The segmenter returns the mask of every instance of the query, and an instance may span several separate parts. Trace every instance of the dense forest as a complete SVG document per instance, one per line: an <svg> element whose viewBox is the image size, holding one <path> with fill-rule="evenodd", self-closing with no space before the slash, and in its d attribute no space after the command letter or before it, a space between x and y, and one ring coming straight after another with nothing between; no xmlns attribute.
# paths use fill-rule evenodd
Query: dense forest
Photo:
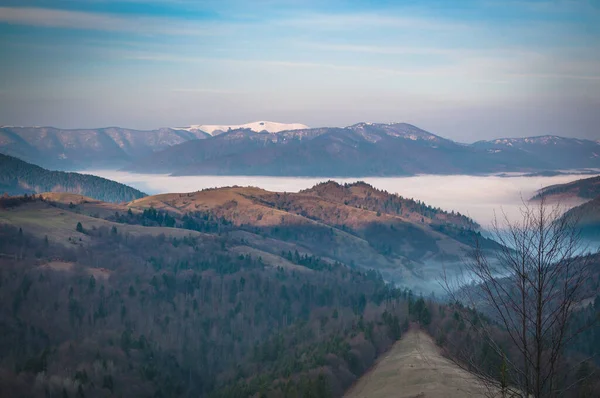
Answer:
<svg viewBox="0 0 600 398"><path fill-rule="evenodd" d="M110 202L126 202L146 196L144 193L123 184L99 177L71 172L50 171L40 167L10 156L0 154L0 190L0 194L17 195L50 192L65 192L78 194L95 199Z"/></svg>
<svg viewBox="0 0 600 398"><path fill-rule="evenodd" d="M203 241L191 237L182 240L123 235L116 229L90 229L74 225L97 242L92 249L56 247L17 228L2 227L0 243L1 353L0 395L79 396L192 396L239 397L260 394L267 396L338 396L398 338L408 319L408 293L390 287L374 272L365 273L319 259L291 255L289 259L299 265L290 269L266 266L262 259L227 252L227 240Z"/></svg>

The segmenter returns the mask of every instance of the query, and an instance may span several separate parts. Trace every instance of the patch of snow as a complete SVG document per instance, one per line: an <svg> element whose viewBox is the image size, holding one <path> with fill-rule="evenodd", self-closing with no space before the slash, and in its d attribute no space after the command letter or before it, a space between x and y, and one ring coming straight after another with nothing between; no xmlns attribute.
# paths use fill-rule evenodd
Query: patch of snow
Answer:
<svg viewBox="0 0 600 398"><path fill-rule="evenodd" d="M190 131L202 131L212 135L218 132L226 132L230 130L241 129L249 129L255 132L261 132L265 131L271 133L277 133L283 131L293 130L308 129L309 127L303 124L295 123L289 124L265 121L259 121L240 125L193 125L186 127L180 127L175 129Z"/></svg>

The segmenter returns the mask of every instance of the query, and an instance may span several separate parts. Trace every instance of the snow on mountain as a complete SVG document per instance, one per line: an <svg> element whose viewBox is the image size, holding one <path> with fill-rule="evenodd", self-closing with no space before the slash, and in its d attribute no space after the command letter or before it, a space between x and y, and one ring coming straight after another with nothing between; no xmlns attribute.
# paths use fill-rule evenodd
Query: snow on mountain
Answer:
<svg viewBox="0 0 600 398"><path fill-rule="evenodd" d="M513 144L540 144L544 145L551 144L557 144L557 143L568 139L563 137L552 135L542 135L544 136L539 136L519 138L506 138L496 139L490 142L494 144L499 145L513 146ZM569 139L574 142L582 143L580 140L574 139Z"/></svg>
<svg viewBox="0 0 600 398"><path fill-rule="evenodd" d="M405 123L380 123L362 122L346 127L355 131L361 133L372 128L383 130L388 136L409 139L413 141L421 140L430 141L439 141L440 137L423 130L415 126Z"/></svg>
<svg viewBox="0 0 600 398"><path fill-rule="evenodd" d="M259 121L240 125L192 125L188 127L178 128L176 129L191 131L200 130L212 135L217 135L221 132L227 132L228 130L243 129L250 129L255 132L261 132L265 131L271 133L277 133L283 131L293 130L308 129L309 127L303 124L295 123L289 124L265 121Z"/></svg>

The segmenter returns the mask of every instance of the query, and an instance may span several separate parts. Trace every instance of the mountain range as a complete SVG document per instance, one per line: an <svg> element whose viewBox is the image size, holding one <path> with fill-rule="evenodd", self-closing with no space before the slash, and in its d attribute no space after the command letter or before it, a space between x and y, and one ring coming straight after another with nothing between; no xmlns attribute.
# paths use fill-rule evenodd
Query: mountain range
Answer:
<svg viewBox="0 0 600 398"><path fill-rule="evenodd" d="M257 133L248 129L232 130L207 140L190 142L160 151L132 163L125 170L150 173L168 173L176 175L257 175L290 176L394 176L421 174L477 174L507 172L528 172L546 170L600 167L600 143L592 141L550 136L519 139L483 141L468 145L449 140L405 123L389 124L360 123L346 128L327 128L301 129L276 133Z"/></svg>
<svg viewBox="0 0 600 398"><path fill-rule="evenodd" d="M265 121L234 126L197 125L175 129L168 128L149 131L140 131L117 128L89 130L63 130L51 128L24 128L6 127L0 128L0 151L48 167L57 169L116 168L143 173L166 173L176 175L259 175L282 176L397 176L421 174L481 174L511 172L542 172L551 170L600 168L600 143L596 141L550 136L499 139L465 144L450 140L405 123L360 123L343 128L331 127L311 128L298 124L281 124Z"/></svg>

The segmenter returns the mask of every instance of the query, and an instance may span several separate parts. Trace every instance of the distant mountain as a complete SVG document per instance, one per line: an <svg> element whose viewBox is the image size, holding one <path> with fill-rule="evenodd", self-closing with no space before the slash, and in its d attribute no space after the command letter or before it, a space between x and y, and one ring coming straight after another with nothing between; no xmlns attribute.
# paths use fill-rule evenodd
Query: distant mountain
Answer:
<svg viewBox="0 0 600 398"><path fill-rule="evenodd" d="M177 144L197 139L209 137L206 133L195 131L185 131L166 128L149 131L141 131L114 127L95 129L78 129L68 130L49 127L13 127L5 126L0 128L0 153L14 156L43 167L62 170L93 168L111 168L120 167L132 161Z"/></svg>
<svg viewBox="0 0 600 398"><path fill-rule="evenodd" d="M574 138L568 138L550 135L522 138L510 138L498 139L490 141L480 141L473 144L475 148L486 150L491 153L508 155L516 157L528 157L531 162L536 164L536 168L542 168L550 170L577 168L597 168L600 164L600 142Z"/></svg>
<svg viewBox="0 0 600 398"><path fill-rule="evenodd" d="M537 200L543 197L550 199L572 199L576 198L586 200L590 200L596 197L600 196L600 176L599 176L577 180L569 183L553 185L540 189L532 199L533 200Z"/></svg>
<svg viewBox="0 0 600 398"><path fill-rule="evenodd" d="M488 141L482 141L469 145L454 142L405 123L386 124L368 123L359 123L345 128L328 128L302 129L272 133L257 133L248 129L233 130L202 141L194 141L174 146L136 161L124 168L129 171L152 173L171 173L175 175L256 175L289 176L391 176L421 174L479 174L505 172L532 172L565 168L589 168L600 167L600 144L593 141L552 137L542 137ZM560 157L560 161L551 161Z"/></svg>
<svg viewBox="0 0 600 398"><path fill-rule="evenodd" d="M176 128L177 130L181 130L197 132L204 132L214 136L231 130L244 129L249 129L255 132L260 132L277 133L283 131L293 130L308 129L309 127L303 124L295 123L289 124L265 121L258 121L241 125L194 125L186 127Z"/></svg>
<svg viewBox="0 0 600 398"><path fill-rule="evenodd" d="M62 192L73 193L108 202L123 202L145 197L144 193L125 185L106 179L90 175L47 170L10 156L0 154L0 194L18 195L51 192Z"/></svg>
<svg viewBox="0 0 600 398"><path fill-rule="evenodd" d="M422 174L481 174L518 172L535 174L541 172L550 173L565 169L589 169L600 168L600 142L552 136L501 139L463 144L441 137L406 123L360 123L343 128L309 128L302 124L289 124L261 121L242 125L197 125L175 129L167 128L149 131L141 131L119 128L111 128L80 130L64 130L48 127L0 127L0 152L52 169L67 170L93 168L117 168L144 173L167 173L177 175L259 175L282 176L396 176Z"/></svg>

